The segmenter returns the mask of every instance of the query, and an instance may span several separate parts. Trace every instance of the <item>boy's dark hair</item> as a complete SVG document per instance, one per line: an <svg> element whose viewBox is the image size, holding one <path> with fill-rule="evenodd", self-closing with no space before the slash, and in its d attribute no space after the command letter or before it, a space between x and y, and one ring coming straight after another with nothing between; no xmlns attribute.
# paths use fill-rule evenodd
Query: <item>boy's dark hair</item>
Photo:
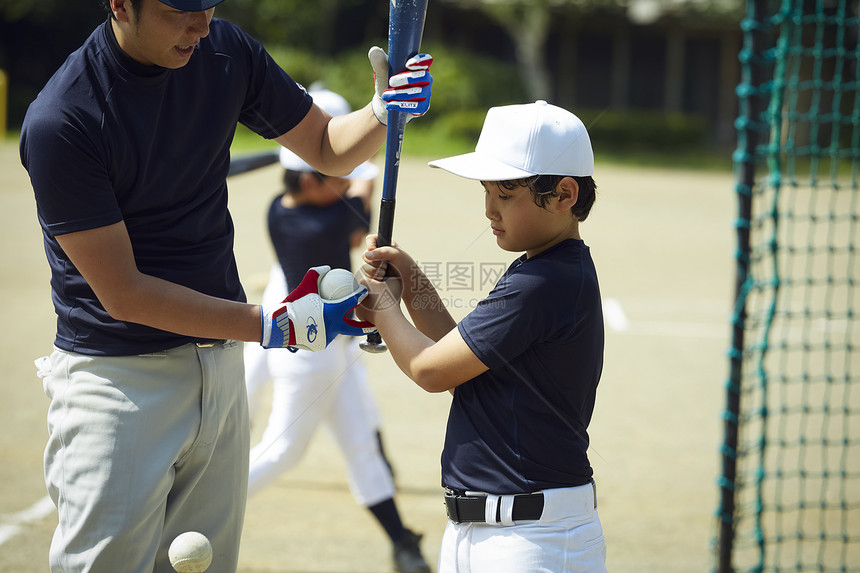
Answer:
<svg viewBox="0 0 860 573"><path fill-rule="evenodd" d="M135 16L135 20L139 20L142 8L143 0L132 0L132 11ZM115 20L115 17L111 8L109 0L102 0L102 5L105 10L109 14L110 18Z"/></svg>
<svg viewBox="0 0 860 573"><path fill-rule="evenodd" d="M528 188L532 194L535 204L544 209L550 198L558 195L556 188L560 181L567 176L555 175L536 175L536 176L515 180L497 182L501 187L508 190L524 187ZM592 176L570 176L578 183L579 189L577 201L571 209L571 213L580 221L585 221L596 199L596 192L597 186Z"/></svg>
<svg viewBox="0 0 860 573"><path fill-rule="evenodd" d="M285 169L283 176L283 182L287 193L292 194L297 194L300 190L300 179L304 172ZM311 171L321 182L325 179L326 176L316 171Z"/></svg>

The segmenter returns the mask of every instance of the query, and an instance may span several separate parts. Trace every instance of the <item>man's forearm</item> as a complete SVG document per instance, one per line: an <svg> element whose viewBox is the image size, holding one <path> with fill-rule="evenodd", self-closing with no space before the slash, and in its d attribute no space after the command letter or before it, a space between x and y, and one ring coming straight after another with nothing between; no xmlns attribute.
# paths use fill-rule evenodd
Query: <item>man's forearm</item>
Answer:
<svg viewBox="0 0 860 573"><path fill-rule="evenodd" d="M374 156L385 141L386 127L377 122L369 104L363 108L349 114L338 116L332 119L328 126L327 135L323 140L322 156L325 162L333 166L338 165L343 174L347 174L360 164Z"/></svg>
<svg viewBox="0 0 860 573"><path fill-rule="evenodd" d="M241 340L251 342L260 342L261 323L259 306L222 299L203 294L183 286L150 276L141 274L137 284L129 289L119 302L114 304L109 312L114 319L137 323L182 335L200 338Z"/></svg>

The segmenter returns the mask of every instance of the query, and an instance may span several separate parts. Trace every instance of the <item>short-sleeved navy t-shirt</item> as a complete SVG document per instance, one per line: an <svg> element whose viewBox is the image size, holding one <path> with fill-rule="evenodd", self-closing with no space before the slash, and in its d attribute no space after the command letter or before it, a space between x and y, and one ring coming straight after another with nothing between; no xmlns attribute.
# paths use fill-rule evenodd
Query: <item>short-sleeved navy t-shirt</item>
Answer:
<svg viewBox="0 0 860 573"><path fill-rule="evenodd" d="M351 270L350 239L356 230L369 228L368 217L362 199L358 197L347 198L327 206L303 205L284 207L279 196L272 201L268 214L268 228L278 261L284 272L289 290L298 286L307 270L312 267L323 265Z"/></svg>
<svg viewBox="0 0 860 573"><path fill-rule="evenodd" d="M141 66L120 50L108 21L96 29L80 49L71 54L29 107L23 126L20 146L22 162L30 174L52 274L52 296L58 319L56 347L90 355L126 355L152 352L185 344L193 339L137 324L112 320L56 241L56 236L125 222L139 271L223 299L245 301L233 253L234 227L227 208L226 176L229 166L229 149L238 121L267 139L281 136L301 121L313 103L308 93L275 64L259 43L228 22L213 18L208 36L200 41L187 65L178 69Z"/></svg>
<svg viewBox="0 0 860 573"><path fill-rule="evenodd" d="M442 458L442 485L458 491L480 491L495 494L527 493L544 489L582 485L591 479L592 471L587 455L589 441L587 428L591 418L603 362L604 330L597 274L587 246L581 240L568 239L530 259L523 257L514 262L485 299L457 325L466 343L489 370L454 389Z"/></svg>

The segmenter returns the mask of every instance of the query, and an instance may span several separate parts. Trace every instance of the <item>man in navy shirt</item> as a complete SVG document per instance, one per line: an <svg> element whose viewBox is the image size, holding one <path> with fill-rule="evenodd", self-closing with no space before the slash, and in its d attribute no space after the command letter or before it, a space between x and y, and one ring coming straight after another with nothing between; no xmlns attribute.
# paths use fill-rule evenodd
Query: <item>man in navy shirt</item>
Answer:
<svg viewBox="0 0 860 573"><path fill-rule="evenodd" d="M232 24L212 17L218 0L108 0L110 16L58 70L29 108L21 134L21 159L31 178L51 272L52 298L58 316L54 353L39 363L51 404L48 416L50 435L45 456L46 483L60 514L49 559L53 571L170 571L166 550L174 536L192 529L208 535L214 548L213 571L235 571L246 495L249 435L240 341L255 341L266 347L324 348L338 333L358 334L363 330L343 323L343 311L318 299L316 279L325 269L313 271L301 292L268 309L246 303L232 251L233 224L226 206L229 147L238 122L292 150L321 172L344 175L376 152L384 139L385 106L420 115L429 105L429 57L415 57L398 81L422 93L417 97L387 86L387 57L377 48L370 52L377 79L374 100L364 108L335 120L313 103L311 96L274 63L261 45ZM364 294L358 290L346 304L356 304Z"/></svg>
<svg viewBox="0 0 860 573"><path fill-rule="evenodd" d="M436 161L429 164L480 182L485 194L485 214L500 249L521 253L489 294L457 325L422 272L408 254L395 247L372 248L365 255L366 280L374 297L383 301L386 288L396 298L401 295L413 321L407 320L399 305L360 305L358 314L376 324L399 368L427 392L453 392L441 464L449 521L443 538L438 571L448 573L605 572L605 545L587 451L589 426L603 364L604 331L597 272L579 230L595 200L593 152L585 126L574 114L542 101L489 109L475 152ZM377 279L385 268L402 281Z"/></svg>

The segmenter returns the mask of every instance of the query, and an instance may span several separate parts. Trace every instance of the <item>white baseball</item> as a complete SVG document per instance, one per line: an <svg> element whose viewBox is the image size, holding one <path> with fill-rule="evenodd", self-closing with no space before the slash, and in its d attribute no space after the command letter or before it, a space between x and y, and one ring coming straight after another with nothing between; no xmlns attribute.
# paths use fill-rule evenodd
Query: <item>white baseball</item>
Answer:
<svg viewBox="0 0 860 573"><path fill-rule="evenodd" d="M208 568L212 561L212 547L207 537L199 532L191 531L180 534L174 539L168 550L169 561L177 573L202 573Z"/></svg>
<svg viewBox="0 0 860 573"><path fill-rule="evenodd" d="M319 293L322 298L329 301L341 299L350 295L359 287L358 283L352 273L345 269L336 269L329 270L322 278L319 285Z"/></svg>

